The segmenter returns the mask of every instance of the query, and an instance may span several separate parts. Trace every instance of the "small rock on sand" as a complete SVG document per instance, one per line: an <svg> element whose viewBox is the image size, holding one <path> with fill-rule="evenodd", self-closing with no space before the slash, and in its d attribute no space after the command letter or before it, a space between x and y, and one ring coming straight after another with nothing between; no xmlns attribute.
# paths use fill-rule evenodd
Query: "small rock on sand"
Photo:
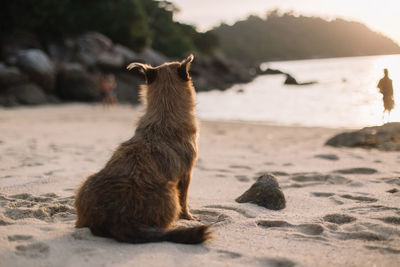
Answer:
<svg viewBox="0 0 400 267"><path fill-rule="evenodd" d="M253 203L264 207L268 209L277 210L283 209L286 205L286 201L283 193L274 175L268 174L264 174L258 178L256 182L245 192L241 196L236 199L236 202L241 203Z"/></svg>

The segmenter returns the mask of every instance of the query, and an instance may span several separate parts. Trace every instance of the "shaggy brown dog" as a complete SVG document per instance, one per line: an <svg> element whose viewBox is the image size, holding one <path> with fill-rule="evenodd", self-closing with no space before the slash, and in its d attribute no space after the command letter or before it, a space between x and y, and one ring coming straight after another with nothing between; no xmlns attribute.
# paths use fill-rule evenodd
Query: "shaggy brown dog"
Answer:
<svg viewBox="0 0 400 267"><path fill-rule="evenodd" d="M190 244L201 243L210 237L208 226L198 226L187 228L169 229L177 218L193 219L188 209L187 196L192 170L197 157L197 125L194 113L195 101L195 92L188 71L194 55L190 56L182 62L173 62L154 67L139 63L131 63L127 69L138 68L146 77L147 85L141 87L141 98L147 110L139 122L134 136L129 140L121 144L103 169L86 180L77 193L75 203L77 214L76 227L89 227L92 233L99 236L110 237L122 242L138 243L167 241Z"/></svg>

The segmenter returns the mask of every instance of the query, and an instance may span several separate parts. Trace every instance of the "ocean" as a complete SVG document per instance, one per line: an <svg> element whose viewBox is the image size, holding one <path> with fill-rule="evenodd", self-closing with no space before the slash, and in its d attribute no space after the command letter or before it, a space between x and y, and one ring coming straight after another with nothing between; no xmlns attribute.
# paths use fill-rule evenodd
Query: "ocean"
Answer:
<svg viewBox="0 0 400 267"><path fill-rule="evenodd" d="M382 56L354 57L271 62L261 64L263 68L267 67L287 72L296 78L298 82L317 81L315 84L302 86L284 85L285 75L265 75L259 76L249 84L238 84L225 91L214 90L197 94L197 113L200 119L257 122L280 125L317 126L333 128L357 128L382 124L382 115L383 107L382 96L376 87L379 79L383 77L383 69L388 68L390 77L393 81L393 86L396 105L390 116L390 121L400 121L400 55L386 55Z"/></svg>

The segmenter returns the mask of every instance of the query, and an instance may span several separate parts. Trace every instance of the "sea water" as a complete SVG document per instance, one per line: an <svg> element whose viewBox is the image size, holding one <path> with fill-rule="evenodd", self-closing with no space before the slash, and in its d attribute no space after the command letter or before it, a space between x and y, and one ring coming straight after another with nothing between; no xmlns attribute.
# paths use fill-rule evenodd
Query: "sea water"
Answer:
<svg viewBox="0 0 400 267"><path fill-rule="evenodd" d="M300 86L292 85L284 85L285 75L265 75L259 76L249 84L238 84L225 91L214 90L199 93L197 111L199 118L207 120L226 120L259 122L282 125L318 126L327 127L354 128L382 124L383 102L377 86L379 79L383 77L383 69L387 68L389 72L389 77L393 80L394 94L396 105L390 116L390 121L400 121L400 55L387 55L383 56L355 57L271 62L262 64L263 69L267 67L280 70L290 74L300 82L316 81L316 84Z"/></svg>

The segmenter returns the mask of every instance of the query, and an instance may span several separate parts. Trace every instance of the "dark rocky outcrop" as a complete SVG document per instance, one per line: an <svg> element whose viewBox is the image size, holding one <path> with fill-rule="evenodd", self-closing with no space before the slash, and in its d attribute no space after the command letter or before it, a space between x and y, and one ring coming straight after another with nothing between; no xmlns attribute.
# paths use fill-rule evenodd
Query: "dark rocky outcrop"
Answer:
<svg viewBox="0 0 400 267"><path fill-rule="evenodd" d="M32 83L25 83L27 84L22 84L14 86L7 88L5 92L2 95L3 101L5 106L14 106L18 104L27 105L35 105L44 104L48 102L47 96L41 88L36 85Z"/></svg>
<svg viewBox="0 0 400 267"><path fill-rule="evenodd" d="M100 98L100 93L98 87L98 79L95 75L91 74L84 70L75 69L70 67L71 68L66 68L60 71L57 78L57 94L62 100L73 101L80 101L89 102L98 101Z"/></svg>
<svg viewBox="0 0 400 267"><path fill-rule="evenodd" d="M18 52L16 59L16 65L25 73L29 76L32 81L36 83L41 87L47 92L50 93L54 90L55 84L56 73L54 65L50 59L42 50L36 49L26 49Z"/></svg>
<svg viewBox="0 0 400 267"><path fill-rule="evenodd" d="M107 36L96 32L90 32L73 38L66 38L62 40L39 41L33 34L22 34L12 39L7 43L2 43L0 59L5 63L0 63L0 105L11 106L22 104L33 104L46 103L45 99L52 101L59 99L66 101L82 101L86 102L99 101L100 97L98 83L102 74L111 73L115 75L117 83L116 94L119 102L138 103L138 86L143 82L143 78L133 71L129 72L125 69L130 62L137 61L157 66L167 61L173 61L162 54L150 48L143 49L139 54L119 44L115 44ZM195 62L192 66L191 73L196 90L203 91L214 89L224 90L236 83L246 83L251 81L256 75L260 74L257 69L229 59L218 53L211 55L195 55ZM30 93L29 102L20 95ZM30 99L35 92L39 94L36 100ZM29 86L12 89L12 87L29 84ZM31 88L33 84L37 84L35 88L27 92L26 88ZM18 92L18 96L13 94Z"/></svg>
<svg viewBox="0 0 400 267"><path fill-rule="evenodd" d="M20 84L27 83L29 79L28 78L28 77L21 72L18 67L12 66L8 66L3 63L0 63L0 92L9 87L14 86Z"/></svg>
<svg viewBox="0 0 400 267"><path fill-rule="evenodd" d="M386 151L400 151L400 123L395 122L393 123L388 123L381 126L367 127L357 131L341 133L333 137L326 142L326 145L337 147L351 147L374 148Z"/></svg>
<svg viewBox="0 0 400 267"><path fill-rule="evenodd" d="M140 84L143 84L144 82L143 78L136 76L130 74L125 72L123 72L116 74L116 77L117 87L115 91L117 98L120 102L133 103L138 103L139 101L139 88Z"/></svg>
<svg viewBox="0 0 400 267"><path fill-rule="evenodd" d="M264 174L258 178L256 182L245 192L241 196L236 199L236 202L241 203L251 203L273 210L279 210L285 208L286 202L284 195L274 175L270 174Z"/></svg>

